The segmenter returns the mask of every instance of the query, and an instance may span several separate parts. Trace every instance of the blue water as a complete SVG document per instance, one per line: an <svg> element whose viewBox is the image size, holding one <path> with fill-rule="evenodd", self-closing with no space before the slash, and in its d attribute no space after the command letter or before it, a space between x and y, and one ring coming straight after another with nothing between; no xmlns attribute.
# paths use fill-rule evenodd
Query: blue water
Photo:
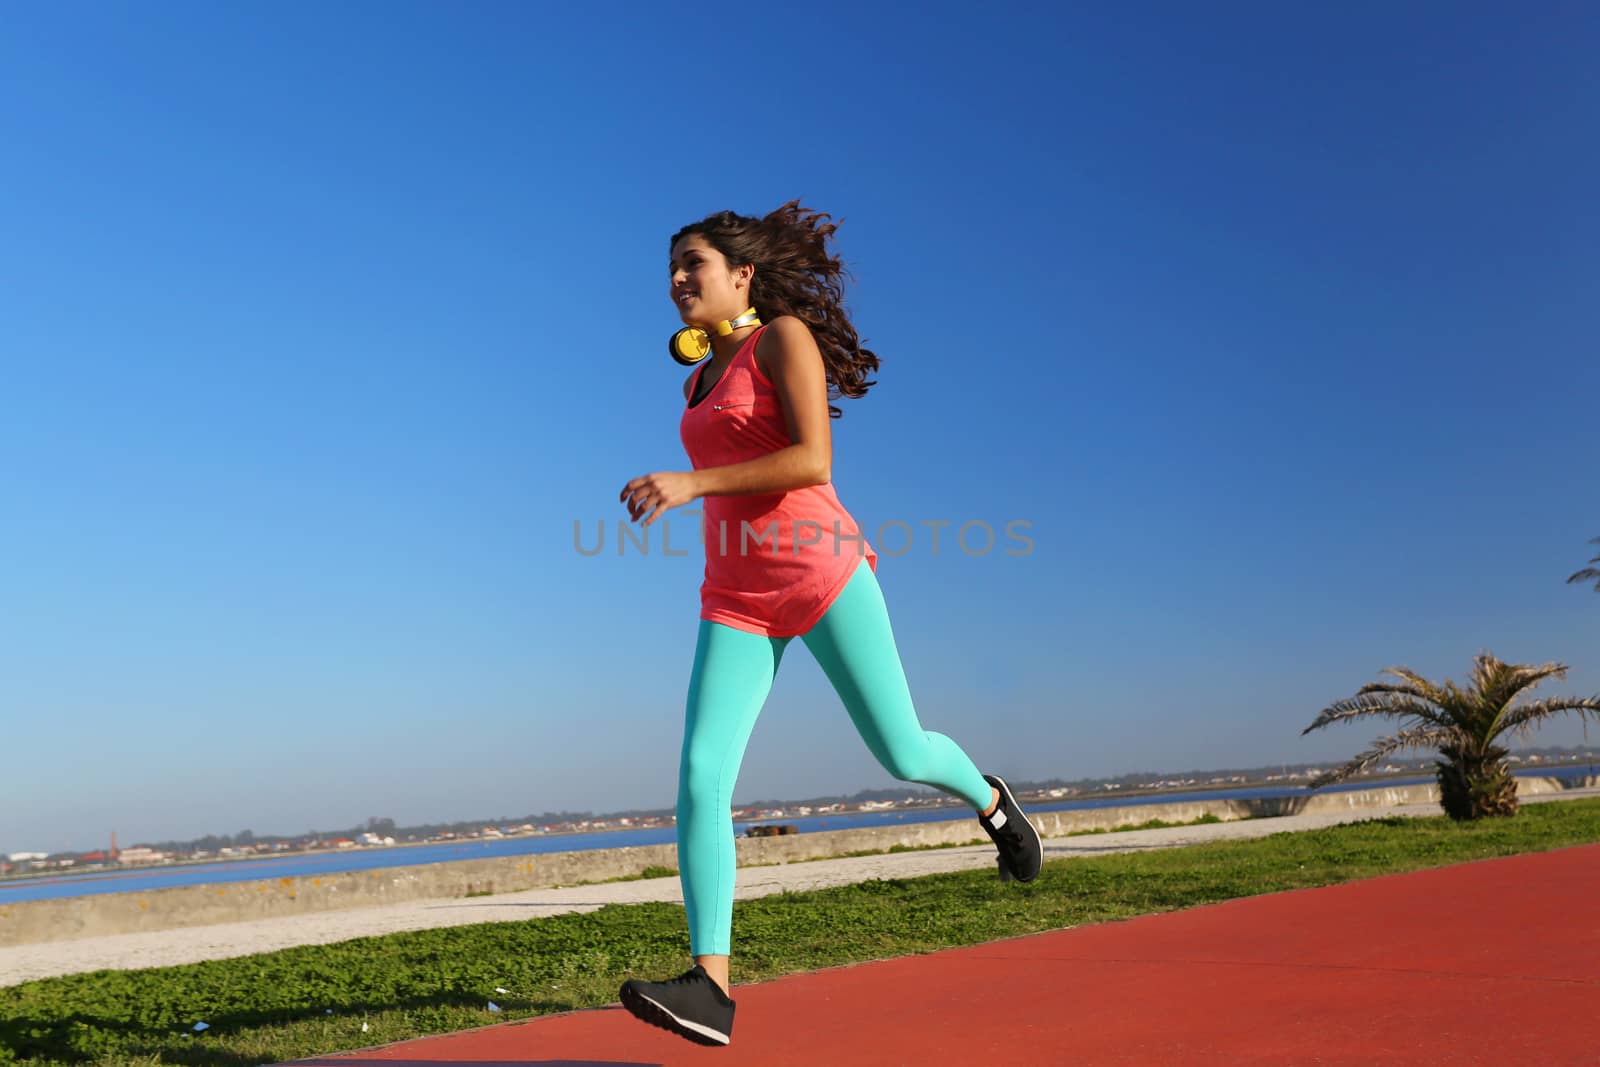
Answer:
<svg viewBox="0 0 1600 1067"><path fill-rule="evenodd" d="M92 872L0 881L0 905L25 901L125 892L142 892L173 887L319 875L460 860L676 843L675 827L438 843L425 845L341 850L314 854ZM776 822L795 826L799 833L953 820L972 817L963 808L954 806L928 809L850 813L735 822L735 833L742 835L748 826ZM1140 796L1107 795L1028 805L1030 813L1215 799L1247 799L1284 797L1305 794L1304 786L1286 785L1152 794ZM1425 783L1433 779L1421 776L1329 787L1325 792ZM1520 772L1563 779L1592 774L1588 765L1549 769L1531 769Z"/></svg>

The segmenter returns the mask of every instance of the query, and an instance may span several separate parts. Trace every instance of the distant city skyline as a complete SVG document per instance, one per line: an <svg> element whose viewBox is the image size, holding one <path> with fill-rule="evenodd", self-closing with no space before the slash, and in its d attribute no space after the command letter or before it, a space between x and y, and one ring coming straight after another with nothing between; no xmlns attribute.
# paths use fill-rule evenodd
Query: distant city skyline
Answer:
<svg viewBox="0 0 1600 1067"><path fill-rule="evenodd" d="M0 849L53 851L218 832L473 818L491 812L671 806L700 611L701 554L615 553L620 489L631 477L689 467L678 433L686 371L669 357L668 238L684 224L724 208L760 215L795 197L835 217L853 324L882 362L870 391L831 421L833 487L874 546L902 663L924 727L952 737L985 772L1023 780L1117 775L1130 768L1333 761L1366 747L1365 727L1299 736L1317 712L1398 664L1461 682L1477 653L1572 668L1534 695L1600 694L1600 593L1567 583L1600 536L1594 421L1600 166L1600 13L1587 6L1058 5L1026 11L824 3L807 14L832 29L821 47L781 9L470 5L244 6L174 3L14 9L0 41L0 136L8 161L0 217L0 355L6 402L0 438ZM814 796L889 785L811 655L797 643L787 655L746 754L735 797ZM658 41L703 42L735 25L759 62L742 74L675 60ZM607 552L575 551L573 520L605 523ZM988 523L995 549L969 554L954 540L966 522ZM1581 745L1581 723L1563 719L1532 742ZM1027 521L1028 553L1008 555L1010 521ZM923 521L950 521L934 556Z"/></svg>
<svg viewBox="0 0 1600 1067"><path fill-rule="evenodd" d="M302 832L212 831L189 838L148 838L119 850L144 846L167 847L213 839L231 839L248 832L255 841L329 839L345 836L372 836L372 827L379 822L383 835L408 835L423 830L523 827L529 825L569 826L581 820L585 826L622 820L670 817L674 809L671 805L659 808L612 808L595 811L551 811L403 824L386 817L368 817L364 825L314 827ZM1220 785L1228 781L1302 779L1319 764L1302 762L1265 765L1133 771L1120 775L1067 780L1057 778L1011 783L1017 789L1032 789L1057 783L1074 788L1084 795L1095 795L1097 787L1118 783L1118 788L1173 788ZM946 800L955 807L962 802L915 783L897 783L840 794L824 794L794 798L759 797L736 799L732 806L734 813L839 803L850 804L896 796ZM1600 758L1600 750L1577 746L1514 746L1510 762L1522 768L1541 760L1566 761L1579 757ZM1434 757L1398 754L1371 770L1369 776L1409 769L1426 772ZM0 846L0 858L16 855ZM51 854L26 850L22 854L43 856ZM73 848L56 852L99 851Z"/></svg>

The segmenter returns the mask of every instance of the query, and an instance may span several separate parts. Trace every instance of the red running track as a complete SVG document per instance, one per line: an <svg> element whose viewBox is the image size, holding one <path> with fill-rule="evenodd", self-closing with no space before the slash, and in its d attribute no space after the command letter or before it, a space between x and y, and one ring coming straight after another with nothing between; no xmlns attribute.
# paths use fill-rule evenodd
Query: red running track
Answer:
<svg viewBox="0 0 1600 1067"><path fill-rule="evenodd" d="M733 1045L706 1049L636 1021L619 1007L544 1017L303 1062L328 1067L471 1064L505 1067L643 1067L647 1065L1177 1065L1600 1065L1600 845L1466 864L1312 890L1279 893L1175 912L737 986Z"/></svg>

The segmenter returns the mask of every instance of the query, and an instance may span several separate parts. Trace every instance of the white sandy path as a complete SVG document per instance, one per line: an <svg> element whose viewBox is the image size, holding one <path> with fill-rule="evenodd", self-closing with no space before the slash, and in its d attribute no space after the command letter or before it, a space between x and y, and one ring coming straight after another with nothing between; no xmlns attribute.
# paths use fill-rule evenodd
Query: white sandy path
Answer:
<svg viewBox="0 0 1600 1067"><path fill-rule="evenodd" d="M490 922L523 921L562 913L592 911L609 904L683 901L677 877L514 892L487 898L428 900L399 905L316 913L300 916L34 944L0 948L0 987L39 978L105 969L134 969L236 957L302 945L323 944L394 932ZM995 867L993 846L982 845L738 869L736 899L892 878L906 878L942 872ZM1248 820L1194 826L1045 839L1045 859L1167 848L1209 841L1252 838L1389 816L1423 817L1440 814L1436 803ZM1523 798L1531 802L1600 794L1600 790L1575 790L1560 794Z"/></svg>

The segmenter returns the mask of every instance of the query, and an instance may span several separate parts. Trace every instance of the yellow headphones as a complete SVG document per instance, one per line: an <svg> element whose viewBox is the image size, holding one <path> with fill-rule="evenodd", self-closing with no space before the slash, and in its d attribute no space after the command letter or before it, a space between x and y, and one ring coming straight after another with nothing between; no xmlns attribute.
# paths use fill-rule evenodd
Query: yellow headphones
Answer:
<svg viewBox="0 0 1600 1067"><path fill-rule="evenodd" d="M686 327L674 333L669 340L669 352L674 360L681 365L692 366L706 358L711 352L710 338L706 331L698 327ZM761 325L761 320L752 306L735 318L721 321L714 326L718 336L728 336L736 330L746 326Z"/></svg>

